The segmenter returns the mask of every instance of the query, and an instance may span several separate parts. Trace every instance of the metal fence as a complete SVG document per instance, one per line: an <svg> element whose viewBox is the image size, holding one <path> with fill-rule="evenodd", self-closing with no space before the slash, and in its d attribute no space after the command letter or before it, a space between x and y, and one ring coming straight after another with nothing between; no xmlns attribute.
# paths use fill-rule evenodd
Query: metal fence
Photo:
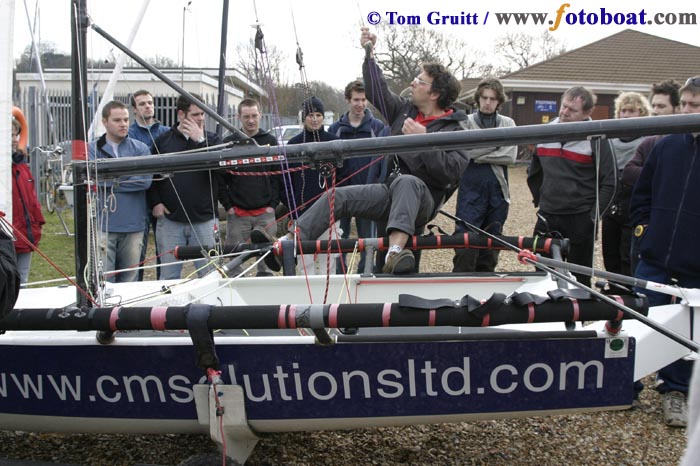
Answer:
<svg viewBox="0 0 700 466"><path fill-rule="evenodd" d="M57 146L63 147L65 163L69 163L71 156L72 125L71 108L72 97L70 91L51 90L44 96L38 87L31 86L21 91L15 104L23 110L30 130L28 144L29 148L43 148L49 151L33 151L30 164L35 180L45 179L46 155ZM176 121L176 108L177 94L154 96L156 118L165 125L172 126ZM297 117L276 117L271 114L262 114L261 128L270 130L278 120L283 124L294 124ZM86 127L90 126L93 116L102 96L93 91L88 97L88 111ZM228 121L235 127L241 127L234 106L227 108ZM208 107L215 109L217 98L215 94L207 94L202 96ZM216 129L217 122L206 115L205 127L212 132ZM40 199L45 199L45 190L44 183L37 183L36 188ZM114 95L114 99L128 104L130 95ZM225 130L222 134L226 135L229 131Z"/></svg>
<svg viewBox="0 0 700 466"><path fill-rule="evenodd" d="M71 105L72 97L70 91L50 90L44 98L39 88L32 86L22 90L16 103L24 112L30 128L29 139L29 147L49 146L72 139L72 130ZM153 96L156 112L156 118L165 125L172 126L176 120L176 106L177 94ZM102 97L94 91L88 95L87 102L88 113L85 127L89 127ZM207 94L202 96L206 105L212 109L216 108L216 94ZM227 119L234 125L238 125L234 107L229 106L226 113L232 116ZM126 94L116 94L113 98L128 104L130 95ZM206 125L209 130L214 130L216 122L207 116ZM50 126L53 119L53 128Z"/></svg>

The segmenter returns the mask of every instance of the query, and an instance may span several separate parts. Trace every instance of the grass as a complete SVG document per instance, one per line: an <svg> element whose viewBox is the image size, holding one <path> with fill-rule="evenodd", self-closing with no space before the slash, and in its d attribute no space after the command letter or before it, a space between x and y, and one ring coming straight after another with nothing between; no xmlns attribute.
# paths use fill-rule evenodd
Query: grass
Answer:
<svg viewBox="0 0 700 466"><path fill-rule="evenodd" d="M46 222L42 229L42 237L38 249L54 263L50 263L37 252L33 254L29 281L34 282L55 279L62 276L59 270L70 276L75 276L74 237L67 235L57 213L49 213L44 208L43 212ZM70 231L74 231L72 210L66 209L61 213Z"/></svg>

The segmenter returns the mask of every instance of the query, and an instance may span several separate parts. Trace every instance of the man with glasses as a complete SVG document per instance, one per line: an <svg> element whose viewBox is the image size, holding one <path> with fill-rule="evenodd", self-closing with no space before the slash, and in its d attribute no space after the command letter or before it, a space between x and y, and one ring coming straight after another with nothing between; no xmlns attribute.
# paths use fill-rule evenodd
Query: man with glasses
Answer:
<svg viewBox="0 0 700 466"><path fill-rule="evenodd" d="M422 229L437 213L440 207L458 186L463 172L468 164L468 153L463 150L428 150L388 155L388 176L384 183L342 187L335 190L334 218L354 216L370 219L385 225L389 236L389 248L382 271L386 273L402 274L415 272L416 261L412 252L404 248L409 237ZM467 119L466 113L451 107L460 92L460 82L440 64L423 64L421 73L413 80L411 100L392 93L372 55L363 63L363 77L367 99L386 117L391 129L391 135L402 135L463 130L459 123ZM316 202L298 219L297 226L302 240L317 239L327 226L330 215L329 200L324 197ZM377 36L362 27L361 44L376 43Z"/></svg>
<svg viewBox="0 0 700 466"><path fill-rule="evenodd" d="M435 216L442 205L457 188L469 160L466 150L427 150L404 154L392 154L387 156L387 178L383 184L374 185L374 196L372 200L378 202L368 208L384 226L389 238L389 247L382 272L395 274L416 272L416 261L412 251L403 249L410 235L422 232L424 226ZM367 98L385 117L390 127L390 135L421 134L462 130L461 122L467 121L467 114L452 107L461 89L460 83L444 66L434 63L426 63L411 84L410 99L392 93L371 53L363 62L363 77L366 87ZM369 42L376 44L377 36L369 32L369 28L362 28L360 43L364 47Z"/></svg>
<svg viewBox="0 0 700 466"><path fill-rule="evenodd" d="M697 247L697 233L700 229L700 186L697 182L700 177L700 133L667 135L655 144L642 170L633 192L630 205L632 223L635 227L635 235L639 240L640 259L634 276L640 279L692 288L700 288L700 251ZM693 362L688 359L681 359L660 370L657 376L657 390L664 395L663 407L665 423L670 426L684 427L687 423L687 393ZM680 91L680 111L684 114L700 114L700 76L688 79ZM646 290L637 290L648 295L651 307L671 303L671 296Z"/></svg>

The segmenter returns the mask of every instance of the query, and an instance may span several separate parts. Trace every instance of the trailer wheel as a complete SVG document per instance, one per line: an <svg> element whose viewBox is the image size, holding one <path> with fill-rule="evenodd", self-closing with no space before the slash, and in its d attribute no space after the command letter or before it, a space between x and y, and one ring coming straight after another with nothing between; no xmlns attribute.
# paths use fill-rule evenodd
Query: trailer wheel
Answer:
<svg viewBox="0 0 700 466"><path fill-rule="evenodd" d="M178 466L223 466L222 457L221 453L206 453L195 455L190 457L178 464ZM237 466L241 464L227 457L226 460L225 466Z"/></svg>

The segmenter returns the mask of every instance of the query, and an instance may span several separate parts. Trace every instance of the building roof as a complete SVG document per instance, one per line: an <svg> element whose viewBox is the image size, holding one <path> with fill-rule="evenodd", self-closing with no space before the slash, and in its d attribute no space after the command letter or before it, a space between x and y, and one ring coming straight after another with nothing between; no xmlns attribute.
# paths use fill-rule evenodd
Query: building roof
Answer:
<svg viewBox="0 0 700 466"><path fill-rule="evenodd" d="M652 83L672 78L683 82L689 77L699 75L700 47L628 29L553 58L503 76L501 80L531 80L575 82L644 84L647 90Z"/></svg>

